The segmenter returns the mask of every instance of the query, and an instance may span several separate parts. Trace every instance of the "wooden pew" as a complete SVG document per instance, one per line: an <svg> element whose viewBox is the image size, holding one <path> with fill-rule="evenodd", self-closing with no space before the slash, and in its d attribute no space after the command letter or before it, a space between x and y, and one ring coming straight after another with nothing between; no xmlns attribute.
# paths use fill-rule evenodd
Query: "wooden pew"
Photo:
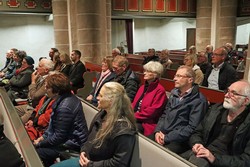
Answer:
<svg viewBox="0 0 250 167"><path fill-rule="evenodd" d="M101 72L101 65L96 64L89 62L86 61L85 64L85 68L86 66L87 71L92 71Z"/></svg>
<svg viewBox="0 0 250 167"><path fill-rule="evenodd" d="M22 156L25 162L27 167L43 167L43 165L26 131L15 109L6 92L4 88L0 88L0 110L4 118L4 132L5 134L15 146L19 152ZM7 155L10 156L12 155Z"/></svg>
<svg viewBox="0 0 250 167"><path fill-rule="evenodd" d="M224 101L224 92L219 90L211 89L206 87L200 86L199 91L200 89L200 91L207 99L210 103L220 103ZM162 78L161 77L160 82L163 86L167 92L171 92L171 91L175 86L174 81L169 79ZM144 83L143 75L144 74L136 72L137 76L141 79L141 84L145 84Z"/></svg>
<svg viewBox="0 0 250 167"><path fill-rule="evenodd" d="M204 95L210 103L219 103L223 102L224 98L224 94L223 91L218 90L210 89L206 87L200 86L200 90ZM164 87L167 92L170 92L174 87L174 81L169 79L163 78L162 79L161 77L160 82ZM132 65L132 68L136 73L140 79L142 85L144 82L144 76L142 72L138 72L141 71L143 71L143 67L139 65ZM88 67L92 71L96 69L96 65L90 65L93 63L88 63L87 69ZM170 72L169 76L170 75L172 78L175 74L175 70L169 70ZM93 66L93 70L92 68Z"/></svg>
<svg viewBox="0 0 250 167"><path fill-rule="evenodd" d="M144 136L140 134L139 133L136 137L136 141L132 157L130 164L131 167L143 167L162 166L166 165L176 167L192 167L196 166L187 161L176 154L170 151L156 143L150 140ZM83 109L87 123L88 128L92 120L97 113L98 112L97 108L90 104L86 101L82 99L82 103Z"/></svg>

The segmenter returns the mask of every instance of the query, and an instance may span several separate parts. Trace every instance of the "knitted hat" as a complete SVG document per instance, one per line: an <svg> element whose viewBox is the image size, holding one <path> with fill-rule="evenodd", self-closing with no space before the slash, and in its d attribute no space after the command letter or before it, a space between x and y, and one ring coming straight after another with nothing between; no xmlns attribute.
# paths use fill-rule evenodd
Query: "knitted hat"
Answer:
<svg viewBox="0 0 250 167"><path fill-rule="evenodd" d="M30 56L25 56L24 58L27 62L28 65L33 65L34 63L34 59Z"/></svg>

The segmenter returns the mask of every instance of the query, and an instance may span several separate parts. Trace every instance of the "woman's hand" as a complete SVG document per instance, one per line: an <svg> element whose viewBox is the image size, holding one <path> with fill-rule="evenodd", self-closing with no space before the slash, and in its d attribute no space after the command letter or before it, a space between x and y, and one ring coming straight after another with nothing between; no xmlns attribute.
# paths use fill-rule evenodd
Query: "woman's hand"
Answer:
<svg viewBox="0 0 250 167"><path fill-rule="evenodd" d="M88 163L89 163L89 159L87 157L85 152L82 152L80 155L79 164L80 162L81 167L87 167Z"/></svg>
<svg viewBox="0 0 250 167"><path fill-rule="evenodd" d="M36 146L37 144L38 146L38 143L42 141L43 140L44 140L43 136L39 137L38 139L34 140L33 144Z"/></svg>

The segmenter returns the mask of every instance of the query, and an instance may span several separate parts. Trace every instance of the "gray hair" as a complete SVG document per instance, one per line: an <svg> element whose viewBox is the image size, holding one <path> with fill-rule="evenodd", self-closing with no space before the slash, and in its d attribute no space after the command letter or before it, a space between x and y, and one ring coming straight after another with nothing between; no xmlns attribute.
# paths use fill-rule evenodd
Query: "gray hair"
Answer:
<svg viewBox="0 0 250 167"><path fill-rule="evenodd" d="M189 77L193 78L193 83L195 81L195 77L196 75L194 71L191 67L183 65L181 66L176 70L178 71L180 69L186 69L186 74L185 75Z"/></svg>
<svg viewBox="0 0 250 167"><path fill-rule="evenodd" d="M161 78L160 77L163 72L163 65L160 63L155 61L151 61L149 62L143 66L144 70L151 71L151 72L155 72L157 74L157 78Z"/></svg>
<svg viewBox="0 0 250 167"><path fill-rule="evenodd" d="M48 59L44 59L46 58L42 59L39 61L45 63L43 64L45 68L49 70L50 71L52 71L54 68L54 64L52 60Z"/></svg>

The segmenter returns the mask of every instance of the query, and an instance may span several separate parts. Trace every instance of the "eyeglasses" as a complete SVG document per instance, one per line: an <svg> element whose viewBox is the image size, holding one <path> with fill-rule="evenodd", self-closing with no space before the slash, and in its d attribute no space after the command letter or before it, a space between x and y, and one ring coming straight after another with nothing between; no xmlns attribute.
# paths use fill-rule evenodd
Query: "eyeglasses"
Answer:
<svg viewBox="0 0 250 167"><path fill-rule="evenodd" d="M236 91L227 89L227 90L224 91L224 93L229 95L231 97L239 96L244 97L248 97L248 96L237 93Z"/></svg>
<svg viewBox="0 0 250 167"><path fill-rule="evenodd" d="M191 77L184 75L177 74L173 76L175 77L173 78L191 78Z"/></svg>

